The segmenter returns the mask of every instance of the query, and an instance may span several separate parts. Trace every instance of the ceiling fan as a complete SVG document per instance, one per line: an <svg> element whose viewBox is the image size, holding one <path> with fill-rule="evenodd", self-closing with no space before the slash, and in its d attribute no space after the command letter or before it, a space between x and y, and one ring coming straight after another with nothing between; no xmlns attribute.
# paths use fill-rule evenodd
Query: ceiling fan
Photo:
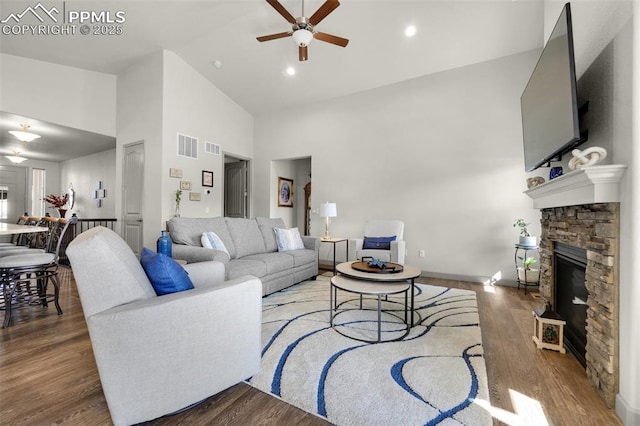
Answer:
<svg viewBox="0 0 640 426"><path fill-rule="evenodd" d="M340 5L339 0L326 0L324 4L312 15L308 19L304 13L304 0L302 0L302 17L295 18L280 4L278 0L266 0L272 7L292 25L291 31L257 37L258 42L262 42L292 36L298 46L299 56L299 61L306 61L308 58L308 45L313 38L329 43L343 47L348 44L349 40L341 37L321 32L315 30L315 26Z"/></svg>

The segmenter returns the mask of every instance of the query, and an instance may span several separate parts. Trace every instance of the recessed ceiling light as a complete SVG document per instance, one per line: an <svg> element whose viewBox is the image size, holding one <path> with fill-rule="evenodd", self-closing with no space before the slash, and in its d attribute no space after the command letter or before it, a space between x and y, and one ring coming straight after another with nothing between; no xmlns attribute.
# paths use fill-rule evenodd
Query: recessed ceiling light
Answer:
<svg viewBox="0 0 640 426"><path fill-rule="evenodd" d="M287 67L285 71L285 74L288 76L294 76L296 73L296 71L294 67Z"/></svg>
<svg viewBox="0 0 640 426"><path fill-rule="evenodd" d="M416 33L416 27L412 25L408 26L407 26L405 30L405 35L408 37L413 37Z"/></svg>
<svg viewBox="0 0 640 426"><path fill-rule="evenodd" d="M214 67L218 69L222 68L223 65L221 61L219 60L214 60L213 63Z"/></svg>

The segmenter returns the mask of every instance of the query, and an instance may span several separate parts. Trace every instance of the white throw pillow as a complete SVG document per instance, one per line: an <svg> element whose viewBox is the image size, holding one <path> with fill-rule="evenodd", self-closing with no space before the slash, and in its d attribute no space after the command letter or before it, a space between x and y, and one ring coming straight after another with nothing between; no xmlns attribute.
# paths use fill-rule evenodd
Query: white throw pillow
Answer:
<svg viewBox="0 0 640 426"><path fill-rule="evenodd" d="M276 242L278 247L278 251L289 251L293 250L304 249L304 244L300 236L298 228L284 229L273 227L276 238Z"/></svg>
<svg viewBox="0 0 640 426"><path fill-rule="evenodd" d="M213 232L209 231L207 232L203 232L201 238L201 243L203 247L217 250L222 251L229 255L228 251L224 244L218 235Z"/></svg>

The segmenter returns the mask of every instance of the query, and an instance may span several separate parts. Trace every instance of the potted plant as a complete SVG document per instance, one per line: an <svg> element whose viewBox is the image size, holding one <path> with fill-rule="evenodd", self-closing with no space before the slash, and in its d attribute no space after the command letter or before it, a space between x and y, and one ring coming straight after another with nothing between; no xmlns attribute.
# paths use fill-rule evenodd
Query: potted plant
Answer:
<svg viewBox="0 0 640 426"><path fill-rule="evenodd" d="M536 236L531 236L527 228L528 224L525 220L520 218L515 220L513 226L520 228L519 245L523 246L534 247L536 246Z"/></svg>
<svg viewBox="0 0 640 426"><path fill-rule="evenodd" d="M64 218L66 213L67 209L61 208L66 205L69 199L69 193L65 193L60 196L53 194L48 195L42 198L46 203L50 204L50 208L56 208L58 211L61 218Z"/></svg>
<svg viewBox="0 0 640 426"><path fill-rule="evenodd" d="M175 217L180 217L180 205L182 193L182 190L176 190L175 195L175 203L176 201L175 210Z"/></svg>
<svg viewBox="0 0 640 426"><path fill-rule="evenodd" d="M522 263L522 267L517 267L518 278L521 283L528 283L526 284L538 283L540 278L540 270L531 267L537 262L537 259L533 257L525 257L519 256L518 258Z"/></svg>

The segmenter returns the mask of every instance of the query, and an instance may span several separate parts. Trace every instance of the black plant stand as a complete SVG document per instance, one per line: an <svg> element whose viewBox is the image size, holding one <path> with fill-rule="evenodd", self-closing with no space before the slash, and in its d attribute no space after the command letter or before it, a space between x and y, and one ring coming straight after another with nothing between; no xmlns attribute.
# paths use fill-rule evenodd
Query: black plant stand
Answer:
<svg viewBox="0 0 640 426"><path fill-rule="evenodd" d="M526 269L524 264L524 260L519 260L519 253L522 252L522 259L526 260L530 251L534 251L539 254L539 246L528 246L517 244L515 246L515 251L514 260L516 268L516 276L518 287L523 286L525 295L527 294L527 287L538 287L540 278L540 272L538 271L537 279L534 279L533 272ZM524 280L521 280L519 270L521 267L524 272Z"/></svg>

